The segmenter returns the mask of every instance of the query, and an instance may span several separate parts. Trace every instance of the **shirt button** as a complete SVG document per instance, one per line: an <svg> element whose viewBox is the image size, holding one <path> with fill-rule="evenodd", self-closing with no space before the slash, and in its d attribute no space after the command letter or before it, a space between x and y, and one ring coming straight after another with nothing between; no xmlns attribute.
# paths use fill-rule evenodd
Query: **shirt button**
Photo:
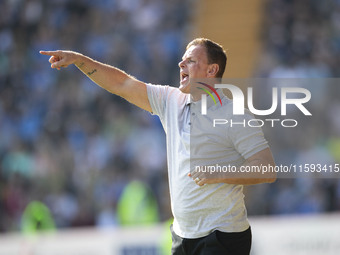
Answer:
<svg viewBox="0 0 340 255"><path fill-rule="evenodd" d="M189 122L189 125L191 125L191 122Z"/></svg>
<svg viewBox="0 0 340 255"><path fill-rule="evenodd" d="M195 113L192 113L193 116L195 116Z"/></svg>

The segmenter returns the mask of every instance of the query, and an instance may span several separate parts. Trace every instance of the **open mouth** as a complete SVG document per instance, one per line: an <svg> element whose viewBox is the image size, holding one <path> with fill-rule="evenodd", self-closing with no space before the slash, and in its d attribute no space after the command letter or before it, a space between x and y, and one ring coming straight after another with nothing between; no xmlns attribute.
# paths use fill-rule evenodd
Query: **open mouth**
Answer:
<svg viewBox="0 0 340 255"><path fill-rule="evenodd" d="M188 80L189 79L189 75L185 73L181 73L181 83L182 83Z"/></svg>

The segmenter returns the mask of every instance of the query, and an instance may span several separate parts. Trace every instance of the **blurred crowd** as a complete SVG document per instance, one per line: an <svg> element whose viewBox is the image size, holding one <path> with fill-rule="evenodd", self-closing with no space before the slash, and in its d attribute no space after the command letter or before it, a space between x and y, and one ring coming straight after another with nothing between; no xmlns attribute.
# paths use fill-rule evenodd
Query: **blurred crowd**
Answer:
<svg viewBox="0 0 340 255"><path fill-rule="evenodd" d="M173 0L169 1L147 0L48 0L5 0L0 2L0 226L0 232L20 230L21 218L25 208L31 200L43 201L51 211L57 228L84 226L112 227L120 224L117 215L117 204L125 186L133 180L140 180L148 186L155 196L158 206L160 222L171 217L166 168L165 135L158 119L98 87L74 67L59 71L50 68L47 57L38 54L39 50L69 49L77 51L101 61L118 67L146 82L177 86L179 79L177 64L189 40L191 12L189 1ZM264 47L255 76L275 78L328 77L339 76L340 44L340 1L296 0L268 0L264 16L265 20L262 33ZM247 190L246 199L250 215L296 213L312 213L340 210L340 181L329 179L304 178L298 179L278 180L275 184L254 186ZM327 113L320 113L326 124L315 123L315 128L277 136L267 133L278 163L297 162L302 158L322 160L326 162L340 162L340 121L337 114L340 105L336 96L330 99L325 96ZM330 91L327 95L336 95L335 91Z"/></svg>
<svg viewBox="0 0 340 255"><path fill-rule="evenodd" d="M141 80L153 83L177 85L179 77L177 64L187 43L187 34L190 16L188 1L126 0L52 0L48 1L32 0L5 0L0 3L0 206L0 231L20 230L22 212L31 200L40 200L49 207L58 227L87 226L113 226L119 224L116 214L117 202L126 184L135 179L145 182L155 195L158 203L160 221L171 217L168 191L164 132L158 119L98 87L74 67L59 71L49 68L48 57L38 54L39 50L65 49L78 51L102 62L117 66Z"/></svg>
<svg viewBox="0 0 340 255"><path fill-rule="evenodd" d="M268 185L259 185L249 188L246 198L249 214L281 214L334 212L340 210L340 174L330 175L331 168L340 163L340 103L339 99L340 91L339 83L340 69L340 1L336 0L267 0L265 5L262 38L263 49L258 60L255 76L264 78L272 85L261 91L260 101L268 100L269 91L274 87L304 87L311 92L312 98L306 106L312 112L312 117L306 117L295 107L286 118L295 118L299 123L296 128L265 128L264 132L271 146L277 165L294 165L298 167L305 164L319 164L323 167L328 166L318 173L302 173L295 178L287 178L279 179L276 183ZM279 119L284 119L284 116L275 116Z"/></svg>

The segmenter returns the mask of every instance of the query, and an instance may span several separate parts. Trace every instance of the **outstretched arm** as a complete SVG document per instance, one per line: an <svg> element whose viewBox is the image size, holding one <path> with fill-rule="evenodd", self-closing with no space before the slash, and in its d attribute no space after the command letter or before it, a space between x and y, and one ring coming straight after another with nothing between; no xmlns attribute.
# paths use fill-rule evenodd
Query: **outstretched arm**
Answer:
<svg viewBox="0 0 340 255"><path fill-rule="evenodd" d="M101 63L79 53L71 51L66 51L58 50L56 51L40 51L41 54L51 56L49 60L51 64L51 68L55 68L59 70L63 67L66 67L73 64L98 85L103 88L112 93L120 96L139 107L150 112L152 111L148 98L146 84L129 75L123 71L119 69L109 65Z"/></svg>

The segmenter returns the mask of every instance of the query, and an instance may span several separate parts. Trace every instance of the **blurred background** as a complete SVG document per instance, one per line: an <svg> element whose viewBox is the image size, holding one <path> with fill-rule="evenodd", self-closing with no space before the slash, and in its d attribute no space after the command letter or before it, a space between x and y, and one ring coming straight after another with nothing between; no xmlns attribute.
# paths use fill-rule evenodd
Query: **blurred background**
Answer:
<svg viewBox="0 0 340 255"><path fill-rule="evenodd" d="M166 84L177 87L179 82L178 64L185 50L186 44L196 37L207 37L220 43L227 49L228 59L226 78L327 78L340 76L340 0L264 0L244 1L202 0L198 1L180 0L165 1L157 0L0 0L0 231L4 235L19 232L34 232L40 229L66 230L76 227L88 227L98 229L108 229L165 222L171 218L167 178L165 135L158 119L98 87L73 66L59 71L51 69L47 57L39 54L39 50L67 49L80 52L102 62L116 66L143 81L158 84ZM245 191L249 216L275 217L279 215L320 215L339 212L340 208L340 179L309 179L279 179L276 183L247 187ZM334 93L323 113L327 128L318 139L311 139L310 133L303 139L298 131L297 136L308 142L292 151L276 146L274 156L280 161L298 162L301 158L319 159L323 162L340 163L340 99ZM280 144L281 140L269 135L269 143ZM297 141L293 135L291 141Z"/></svg>

